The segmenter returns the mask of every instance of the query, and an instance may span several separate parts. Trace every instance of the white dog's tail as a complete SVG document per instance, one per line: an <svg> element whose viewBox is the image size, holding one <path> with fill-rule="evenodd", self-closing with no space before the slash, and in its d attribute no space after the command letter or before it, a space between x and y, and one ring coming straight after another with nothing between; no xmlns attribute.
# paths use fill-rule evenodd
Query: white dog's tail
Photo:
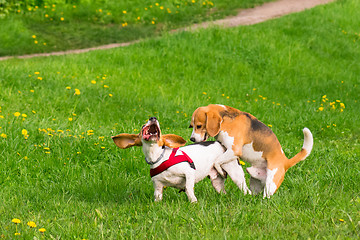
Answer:
<svg viewBox="0 0 360 240"><path fill-rule="evenodd" d="M312 134L308 128L304 128L303 130L304 136L304 142L301 151L292 158L288 160L286 165L285 168L286 170L298 163L298 162L306 159L310 154L313 147L313 138Z"/></svg>

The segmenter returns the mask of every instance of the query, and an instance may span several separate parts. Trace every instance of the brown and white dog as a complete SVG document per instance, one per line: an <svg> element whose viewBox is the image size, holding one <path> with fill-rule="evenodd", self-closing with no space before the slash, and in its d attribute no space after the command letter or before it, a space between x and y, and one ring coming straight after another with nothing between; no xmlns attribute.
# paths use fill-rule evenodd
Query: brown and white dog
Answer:
<svg viewBox="0 0 360 240"><path fill-rule="evenodd" d="M154 190L155 201L162 200L164 186L169 186L184 190L192 203L198 201L194 194L194 184L208 176L211 180L213 186L218 193L225 192L224 185L225 178L218 174L214 167L215 160L224 153L225 149L219 142L210 142L193 144L183 147L179 147L185 145L186 141L181 137L173 134L162 135L159 123L157 119L152 117L142 128L139 134L129 134L125 133L112 137L113 140L117 146L123 149L135 146L142 146L146 161L151 167L150 173L153 183L155 191ZM241 174L242 168L237 162L230 162L221 166L240 189L243 190L242 181L243 176Z"/></svg>
<svg viewBox="0 0 360 240"><path fill-rule="evenodd" d="M286 157L277 138L271 129L250 114L228 106L220 105L207 105L209 106L200 107L195 110L192 116L190 126L193 130L190 140L194 142L206 141L209 136L214 137L224 145L228 149L222 156L218 158L214 166L218 172L222 174L221 165L233 161L239 157L243 160L249 162L252 166L246 169L250 176L250 189L254 195L264 190L264 198L272 196L280 186L284 179L284 175L288 169L307 157L311 152L313 145L313 136L308 128L303 128L304 140L302 150L290 159Z"/></svg>

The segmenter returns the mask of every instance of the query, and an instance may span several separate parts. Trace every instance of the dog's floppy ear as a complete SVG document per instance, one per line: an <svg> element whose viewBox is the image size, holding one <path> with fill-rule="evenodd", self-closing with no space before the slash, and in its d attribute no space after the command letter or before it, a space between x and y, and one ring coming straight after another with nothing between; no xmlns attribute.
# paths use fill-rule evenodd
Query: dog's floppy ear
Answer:
<svg viewBox="0 0 360 240"><path fill-rule="evenodd" d="M116 136L112 136L112 138L114 142L118 147L123 149L135 146L142 146L142 143L139 134L130 134L124 133Z"/></svg>
<svg viewBox="0 0 360 240"><path fill-rule="evenodd" d="M222 119L219 113L218 112L210 111L207 114L206 129L209 135L212 137L216 136L219 132L220 131L220 127Z"/></svg>
<svg viewBox="0 0 360 240"><path fill-rule="evenodd" d="M184 139L180 136L173 134L165 134L167 135L162 135L161 140L162 138L163 144L171 148L175 148L183 146L186 144L186 140Z"/></svg>

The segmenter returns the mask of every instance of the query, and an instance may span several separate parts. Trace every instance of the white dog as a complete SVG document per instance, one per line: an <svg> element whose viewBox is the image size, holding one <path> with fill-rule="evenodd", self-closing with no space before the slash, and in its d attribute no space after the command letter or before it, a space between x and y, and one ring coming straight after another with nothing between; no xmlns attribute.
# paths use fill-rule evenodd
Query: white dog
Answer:
<svg viewBox="0 0 360 240"><path fill-rule="evenodd" d="M218 142L207 142L194 144L179 148L180 146L184 146L186 142L182 137L173 134L161 135L160 126L158 120L152 116L142 128L139 134L129 134L125 133L112 137L116 145L122 149L135 146L142 146L146 161L151 167L150 173L153 183L155 191L154 190L155 201L162 200L164 187L169 186L184 190L186 193L190 202L197 202L194 192L194 184L208 176L210 177L213 186L218 193L223 192L225 193L224 186L225 179L215 170L214 165L216 158L223 154L225 150L223 146ZM244 178L242 168L235 160L220 167L228 174L238 187L246 193L247 189L242 180Z"/></svg>

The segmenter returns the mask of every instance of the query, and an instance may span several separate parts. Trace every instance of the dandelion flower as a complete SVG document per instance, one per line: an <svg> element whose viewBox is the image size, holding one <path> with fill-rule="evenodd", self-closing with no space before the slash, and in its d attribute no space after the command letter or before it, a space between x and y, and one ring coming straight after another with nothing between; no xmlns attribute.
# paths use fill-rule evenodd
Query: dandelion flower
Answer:
<svg viewBox="0 0 360 240"><path fill-rule="evenodd" d="M47 230L44 228L40 228L39 231L41 233L43 233Z"/></svg>
<svg viewBox="0 0 360 240"><path fill-rule="evenodd" d="M109 94L110 97L113 97L113 94Z"/></svg>
<svg viewBox="0 0 360 240"><path fill-rule="evenodd" d="M324 107L319 107L318 109L319 111L323 111L324 109Z"/></svg>
<svg viewBox="0 0 360 240"><path fill-rule="evenodd" d="M21 222L21 220L16 218L12 219L12 222L16 224L22 223Z"/></svg>
<svg viewBox="0 0 360 240"><path fill-rule="evenodd" d="M27 222L27 225L32 228L35 228L36 227L36 223L32 221L28 221L30 222Z"/></svg>
<svg viewBox="0 0 360 240"><path fill-rule="evenodd" d="M74 95L80 95L81 93L79 89L75 89L75 91Z"/></svg>
<svg viewBox="0 0 360 240"><path fill-rule="evenodd" d="M35 39L36 37L36 35L31 35L33 36L31 37Z"/></svg>
<svg viewBox="0 0 360 240"><path fill-rule="evenodd" d="M66 89L69 90L72 88L69 86L67 86Z"/></svg>
<svg viewBox="0 0 360 240"><path fill-rule="evenodd" d="M96 84L96 81L94 80L91 81L92 84Z"/></svg>
<svg viewBox="0 0 360 240"><path fill-rule="evenodd" d="M73 118L68 118L69 121L73 121Z"/></svg>
<svg viewBox="0 0 360 240"><path fill-rule="evenodd" d="M21 115L20 112L15 112L14 115L15 117L19 117Z"/></svg>
<svg viewBox="0 0 360 240"><path fill-rule="evenodd" d="M22 117L26 118L27 116L27 114L22 114Z"/></svg>
<svg viewBox="0 0 360 240"><path fill-rule="evenodd" d="M28 131L25 129L22 130L22 135L24 135L24 136L28 134Z"/></svg>
<svg viewBox="0 0 360 240"><path fill-rule="evenodd" d="M105 88L109 88L109 86L107 85L102 86Z"/></svg>
<svg viewBox="0 0 360 240"><path fill-rule="evenodd" d="M20 236L22 234L17 232L16 231L15 236Z"/></svg>
<svg viewBox="0 0 360 240"><path fill-rule="evenodd" d="M7 138L7 135L3 133L1 133L0 136L2 138Z"/></svg>

